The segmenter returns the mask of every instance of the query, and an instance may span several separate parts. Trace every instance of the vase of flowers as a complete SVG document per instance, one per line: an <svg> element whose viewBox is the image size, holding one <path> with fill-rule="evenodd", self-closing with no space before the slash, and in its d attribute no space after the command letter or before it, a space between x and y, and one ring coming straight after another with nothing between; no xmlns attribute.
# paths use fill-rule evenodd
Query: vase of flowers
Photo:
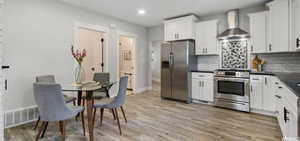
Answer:
<svg viewBox="0 0 300 141"><path fill-rule="evenodd" d="M82 68L82 63L87 54L86 55L86 50L84 49L81 51L77 49L78 50L74 51L74 47L72 45L71 49L72 55L76 61L78 65L75 70L75 81L77 84L81 84L84 80L85 75L84 72L85 74L83 67Z"/></svg>

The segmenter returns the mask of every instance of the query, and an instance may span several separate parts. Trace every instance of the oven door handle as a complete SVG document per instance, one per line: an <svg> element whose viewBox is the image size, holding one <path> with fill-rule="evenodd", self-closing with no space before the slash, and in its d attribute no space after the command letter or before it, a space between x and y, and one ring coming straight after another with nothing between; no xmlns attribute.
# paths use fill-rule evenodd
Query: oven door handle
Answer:
<svg viewBox="0 0 300 141"><path fill-rule="evenodd" d="M249 83L250 81L250 79L242 78L228 78L218 77L213 78L216 80L214 81L223 81L238 82Z"/></svg>

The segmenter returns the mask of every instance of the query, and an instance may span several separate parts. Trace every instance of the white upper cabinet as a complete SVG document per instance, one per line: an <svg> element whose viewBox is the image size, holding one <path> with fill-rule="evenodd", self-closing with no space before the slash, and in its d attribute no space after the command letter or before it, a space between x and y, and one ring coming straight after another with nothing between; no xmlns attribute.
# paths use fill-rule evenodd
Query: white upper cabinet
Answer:
<svg viewBox="0 0 300 141"><path fill-rule="evenodd" d="M189 39L195 39L195 22L197 21L197 17L193 15L190 16L182 17L165 21L164 23L165 37L165 41L171 41Z"/></svg>
<svg viewBox="0 0 300 141"><path fill-rule="evenodd" d="M250 25L251 43L251 53L263 53L267 52L267 24L268 12L266 11L262 12L261 12L249 14L250 21Z"/></svg>
<svg viewBox="0 0 300 141"><path fill-rule="evenodd" d="M299 51L300 47L300 0L294 0L293 3L294 11L293 9L293 14L294 28L296 28L292 31L294 31L294 36L292 42L292 49L298 49Z"/></svg>
<svg viewBox="0 0 300 141"><path fill-rule="evenodd" d="M196 24L196 55L217 55L218 53L217 42L218 24L218 20L212 20L210 21L200 22Z"/></svg>
<svg viewBox="0 0 300 141"><path fill-rule="evenodd" d="M269 27L269 32L268 36L269 40L268 48L268 52L288 52L289 50L290 38L290 8L289 10L290 4L290 0L276 0L266 4L269 8L269 23L268 21Z"/></svg>

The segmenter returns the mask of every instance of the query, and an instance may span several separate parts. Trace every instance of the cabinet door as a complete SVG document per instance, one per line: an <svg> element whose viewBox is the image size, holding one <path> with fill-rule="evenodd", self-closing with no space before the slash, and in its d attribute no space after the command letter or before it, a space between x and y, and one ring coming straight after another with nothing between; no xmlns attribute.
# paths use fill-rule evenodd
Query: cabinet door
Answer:
<svg viewBox="0 0 300 141"><path fill-rule="evenodd" d="M268 3L270 11L269 12L269 27L270 25L269 34L269 38L270 42L268 47L268 51L271 52L284 52L289 51L289 25L289 0L276 0L272 2Z"/></svg>
<svg viewBox="0 0 300 141"><path fill-rule="evenodd" d="M248 15L250 16L250 25L251 43L251 52L254 53L263 53L267 52L267 40L266 36L267 30L267 12L261 12L257 13Z"/></svg>
<svg viewBox="0 0 300 141"><path fill-rule="evenodd" d="M176 38L177 40L190 39L191 37L190 31L190 27L193 26L189 23L192 23L188 20L184 19L180 20L179 19L176 23L177 27L176 25L176 34L177 38Z"/></svg>
<svg viewBox="0 0 300 141"><path fill-rule="evenodd" d="M295 28L296 29L292 31L295 31L295 38L294 42L296 42L296 49L300 49L300 0L295 0L294 3L294 9L295 7L294 12Z"/></svg>
<svg viewBox="0 0 300 141"><path fill-rule="evenodd" d="M171 41L176 40L177 24L175 21L166 21L165 24L164 29L165 27L165 41Z"/></svg>
<svg viewBox="0 0 300 141"><path fill-rule="evenodd" d="M202 86L201 80L197 79L192 79L192 99L199 100L200 100L201 90L202 90L201 86Z"/></svg>
<svg viewBox="0 0 300 141"><path fill-rule="evenodd" d="M200 55L207 54L218 54L217 47L217 25L218 21L216 20L211 20L213 21L209 21L201 22L197 23L196 28L196 54Z"/></svg>
<svg viewBox="0 0 300 141"><path fill-rule="evenodd" d="M270 111L270 112L274 112L275 110L275 92L276 92L275 90L276 86L274 81L275 78L271 76L264 76L263 91L263 110Z"/></svg>
<svg viewBox="0 0 300 141"><path fill-rule="evenodd" d="M287 115L288 119L286 126L286 134L288 138L293 138L297 140L298 134L298 125L297 114L294 113L290 111L289 112Z"/></svg>
<svg viewBox="0 0 300 141"><path fill-rule="evenodd" d="M261 110L262 108L262 94L263 90L262 83L260 82L251 82L250 95L250 108L257 109Z"/></svg>
<svg viewBox="0 0 300 141"><path fill-rule="evenodd" d="M213 79L204 79L202 81L203 83L202 87L201 100L211 102L213 102L214 97L213 88L214 90L213 83Z"/></svg>

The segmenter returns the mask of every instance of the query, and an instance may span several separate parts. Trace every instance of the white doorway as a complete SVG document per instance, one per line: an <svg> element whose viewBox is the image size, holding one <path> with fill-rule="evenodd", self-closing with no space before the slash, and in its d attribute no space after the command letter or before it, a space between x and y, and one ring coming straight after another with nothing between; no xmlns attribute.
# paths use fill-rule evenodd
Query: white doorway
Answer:
<svg viewBox="0 0 300 141"><path fill-rule="evenodd" d="M136 55L135 51L136 41L136 36L124 33L122 34L118 34L118 44L119 58L119 62L118 66L119 70L119 75L120 77L124 76L128 76L129 77L128 86L127 90L128 90L127 94L134 94L136 91Z"/></svg>
<svg viewBox="0 0 300 141"><path fill-rule="evenodd" d="M92 25L84 24L75 24L77 25L75 30L76 34L75 40L76 42L76 48L80 50L81 50L85 49L87 55L82 64L84 71L84 81L92 81L94 73L101 72L107 72L107 64L108 61L107 56L107 47L108 43L107 34L108 29L104 27Z"/></svg>
<svg viewBox="0 0 300 141"><path fill-rule="evenodd" d="M160 91L160 87L161 73L161 44L164 42L160 41L151 41L150 44L150 51L151 67L151 75L150 73L152 80L152 89L156 91Z"/></svg>

